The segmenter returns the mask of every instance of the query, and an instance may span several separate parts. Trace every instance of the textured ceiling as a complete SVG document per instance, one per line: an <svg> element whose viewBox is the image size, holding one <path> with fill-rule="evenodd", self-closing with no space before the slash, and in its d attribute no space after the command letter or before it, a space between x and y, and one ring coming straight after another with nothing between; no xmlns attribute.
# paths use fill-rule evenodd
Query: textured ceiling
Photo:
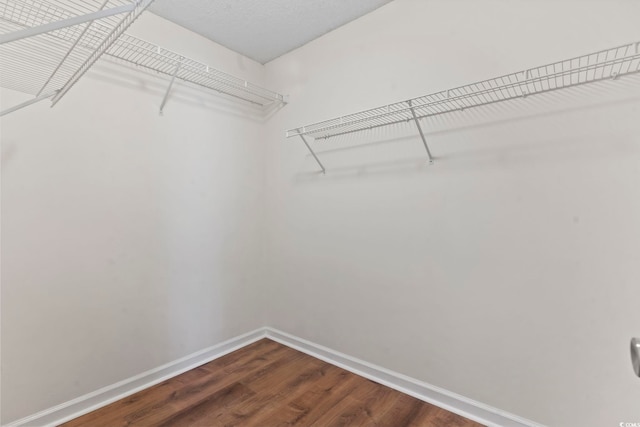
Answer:
<svg viewBox="0 0 640 427"><path fill-rule="evenodd" d="M150 8L152 12L261 63L266 63L324 34L372 11L393 0L156 0Z"/></svg>

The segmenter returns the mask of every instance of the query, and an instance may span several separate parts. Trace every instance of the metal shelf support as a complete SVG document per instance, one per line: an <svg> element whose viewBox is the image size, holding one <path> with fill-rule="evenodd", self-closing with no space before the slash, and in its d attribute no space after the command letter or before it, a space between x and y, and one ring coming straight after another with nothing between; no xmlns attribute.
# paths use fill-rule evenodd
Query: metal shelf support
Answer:
<svg viewBox="0 0 640 427"><path fill-rule="evenodd" d="M326 174L326 170L322 163L320 161L315 153L303 135L300 135L300 137L320 167L322 171L323 174Z"/></svg>
<svg viewBox="0 0 640 427"><path fill-rule="evenodd" d="M108 51L111 46L126 30L138 17L154 0L136 0L133 8L127 16L122 19L117 26L112 29L110 33L106 36L94 51L78 69L54 97L52 101L52 108L62 98L93 65L104 53Z"/></svg>
<svg viewBox="0 0 640 427"><path fill-rule="evenodd" d="M418 120L414 109L412 106L412 101L410 100L409 99L408 104L410 106L413 119L416 125L423 143L427 153L429 159L429 163L433 165L433 158L432 156L422 129Z"/></svg>
<svg viewBox="0 0 640 427"><path fill-rule="evenodd" d="M69 48L64 56L50 75L39 91L36 96L38 96L43 93L43 92L60 69L64 65L65 61L69 58L82 39L88 31L95 20L95 19L89 21L83 30L73 43ZM104 0L101 6L99 11L102 11L109 1L110 0Z"/></svg>
<svg viewBox="0 0 640 427"><path fill-rule="evenodd" d="M182 61L179 61L176 66L165 94L160 107L159 111L160 115L163 115L163 110L165 105L167 101L171 90L174 84L177 74L180 69L182 65Z"/></svg>
<svg viewBox="0 0 640 427"><path fill-rule="evenodd" d="M54 91L49 93L43 94L12 107L11 107L0 112L0 117L21 109L46 99L48 99L56 95L58 91Z"/></svg>

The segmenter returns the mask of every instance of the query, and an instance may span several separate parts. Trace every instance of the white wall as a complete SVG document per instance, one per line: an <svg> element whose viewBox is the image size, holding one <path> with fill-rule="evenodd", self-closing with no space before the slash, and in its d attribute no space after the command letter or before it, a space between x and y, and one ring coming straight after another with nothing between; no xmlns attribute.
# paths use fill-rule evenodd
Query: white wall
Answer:
<svg viewBox="0 0 640 427"><path fill-rule="evenodd" d="M95 390L264 325L264 320L256 284L261 283L261 258L264 158L261 137L262 119L253 111L246 111L236 103L177 84L161 118L157 112L168 81L102 61L53 110L46 101L2 118L2 422L9 422ZM264 67L148 13L132 26L131 33L260 84ZM1 93L3 109L28 98L23 94L6 90Z"/></svg>
<svg viewBox="0 0 640 427"><path fill-rule="evenodd" d="M524 417L553 426L617 426L621 422L640 422L640 381L632 375L628 339L640 333L640 270L638 262L640 251L640 79L629 78L427 120L425 129L437 162L428 167L423 147L412 126L342 140L314 143L329 172L324 177L300 140L285 140L283 130L637 40L640 3L628 1L500 1L398 0L267 65L267 85L290 95L291 102L268 126L268 246L272 298L269 325Z"/></svg>

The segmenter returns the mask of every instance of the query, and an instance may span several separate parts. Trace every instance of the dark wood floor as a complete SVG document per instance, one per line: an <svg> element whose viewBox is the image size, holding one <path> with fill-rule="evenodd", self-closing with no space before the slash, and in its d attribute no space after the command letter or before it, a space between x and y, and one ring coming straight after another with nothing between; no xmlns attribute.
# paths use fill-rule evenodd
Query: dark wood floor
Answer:
<svg viewBox="0 0 640 427"><path fill-rule="evenodd" d="M79 426L178 426L250 426L261 427L284 426L384 426L475 427L479 424L371 381L267 339L263 339L237 351L69 422L63 425L68 427Z"/></svg>

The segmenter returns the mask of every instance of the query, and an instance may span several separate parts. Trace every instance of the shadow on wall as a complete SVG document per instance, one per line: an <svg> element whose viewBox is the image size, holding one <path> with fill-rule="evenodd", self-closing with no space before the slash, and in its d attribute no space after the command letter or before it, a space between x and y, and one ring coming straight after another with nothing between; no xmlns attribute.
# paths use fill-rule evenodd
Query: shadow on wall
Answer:
<svg viewBox="0 0 640 427"><path fill-rule="evenodd" d="M573 155L579 150L581 156L600 157L610 144L606 137L587 140L576 133L576 128L563 125L570 120L592 119L599 111L614 108L638 109L640 101L640 75L631 75L619 80L599 82L473 108L424 118L420 122L434 158L434 164L430 165L413 121L363 131L314 142L314 148L328 170L326 175L319 172L303 172L295 175L294 180L299 183L330 179L360 178L372 175L429 173L436 170L456 168L490 167L519 160L526 163L561 157L568 149ZM369 160L353 164L355 156ZM311 154L307 154L307 163L314 163ZM396 158L398 154L404 154L404 158ZM577 112L582 117L574 117Z"/></svg>
<svg viewBox="0 0 640 427"><path fill-rule="evenodd" d="M17 148L15 144L7 143L3 141L1 149L0 158L0 166L4 171L11 163L12 159L16 153Z"/></svg>
<svg viewBox="0 0 640 427"><path fill-rule="evenodd" d="M214 90L209 90L187 82L176 80L169 94L164 114L170 114L172 102L203 108L219 114L233 116L258 123L265 123L286 104L276 102L263 106L257 105ZM157 97L157 103L154 107L159 109L170 83L171 78L159 75L153 72L108 58L93 66L92 72L88 74L87 78L101 81L138 91Z"/></svg>

